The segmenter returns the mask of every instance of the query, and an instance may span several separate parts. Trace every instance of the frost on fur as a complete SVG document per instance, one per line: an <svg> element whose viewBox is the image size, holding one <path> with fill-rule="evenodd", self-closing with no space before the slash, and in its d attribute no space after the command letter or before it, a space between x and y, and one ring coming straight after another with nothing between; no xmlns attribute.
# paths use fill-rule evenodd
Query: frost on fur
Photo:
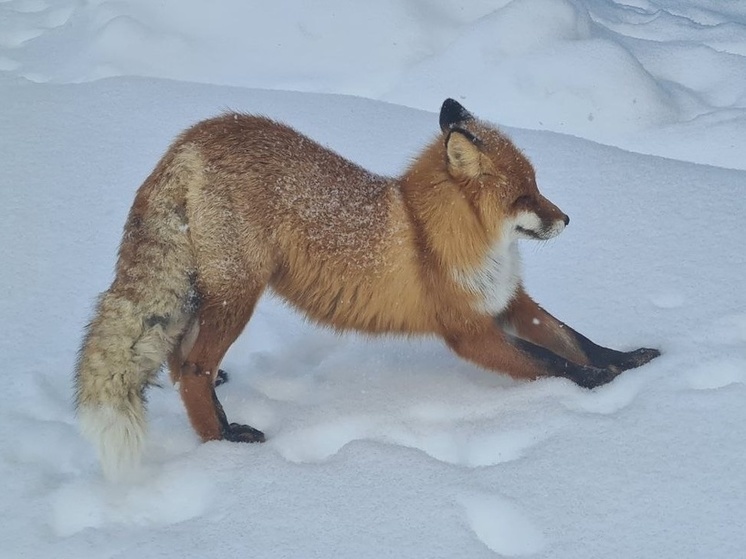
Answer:
<svg viewBox="0 0 746 559"><path fill-rule="evenodd" d="M570 219L539 192L532 164L500 130L473 117L452 99L444 101L440 122L443 134L423 151L398 179L373 174L284 125L262 117L229 113L197 124L180 135L137 192L125 227L114 283L101 300L81 350L76 380L78 405L86 434L96 443L106 476L115 478L135 464L145 431L144 392L166 360L194 429L204 441L222 439L240 442L262 442L265 435L251 427L228 422L214 390L215 375L225 354L249 321L259 298L269 288L313 320L341 331L438 335L460 356L484 368L526 379L548 376L568 377L587 389L609 382L623 370L644 364L660 352L644 348L627 354L598 346L544 311L522 288L517 239L546 240L562 231Z"/></svg>
<svg viewBox="0 0 746 559"><path fill-rule="evenodd" d="M120 481L128 479L139 467L145 433L145 424L142 412L133 409L119 410L107 405L83 405L77 411L82 434L91 441L97 449L99 458L105 477L113 481Z"/></svg>

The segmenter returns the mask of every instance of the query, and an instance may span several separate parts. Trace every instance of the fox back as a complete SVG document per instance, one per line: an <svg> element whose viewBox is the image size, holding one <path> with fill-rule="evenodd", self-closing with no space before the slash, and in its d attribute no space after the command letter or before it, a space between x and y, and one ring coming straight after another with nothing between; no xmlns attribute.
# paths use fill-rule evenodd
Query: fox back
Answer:
<svg viewBox="0 0 746 559"><path fill-rule="evenodd" d="M212 283L264 283L316 321L341 329L356 329L368 332L438 333L440 317L452 315L453 320L464 321L474 312L498 312L506 306L519 281L520 266L514 242L519 237L550 237L562 230L564 214L539 194L531 165L513 143L491 125L470 118L431 144L400 178L387 178L370 173L290 128L262 117L231 114L200 123L180 137L172 149L177 159L184 158L199 177L186 190L186 219L197 257L197 275L208 292ZM220 285L219 291L231 293L230 285Z"/></svg>

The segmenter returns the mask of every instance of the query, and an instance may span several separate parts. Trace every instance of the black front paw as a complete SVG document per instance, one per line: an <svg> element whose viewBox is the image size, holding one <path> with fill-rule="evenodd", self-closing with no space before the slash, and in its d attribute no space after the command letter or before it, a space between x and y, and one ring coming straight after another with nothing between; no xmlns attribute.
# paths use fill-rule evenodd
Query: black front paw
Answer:
<svg viewBox="0 0 746 559"><path fill-rule="evenodd" d="M578 366L569 372L565 376L583 388L591 389L608 383L615 379L622 371L613 367L607 368L600 368L589 366Z"/></svg>
<svg viewBox="0 0 746 559"><path fill-rule="evenodd" d="M222 428L223 439L233 442L260 443L266 440L264 433L252 427L235 423L232 423Z"/></svg>
<svg viewBox="0 0 746 559"><path fill-rule="evenodd" d="M659 350L651 348L640 348L636 350L622 353L620 357L610 364L622 371L642 366L662 354Z"/></svg>

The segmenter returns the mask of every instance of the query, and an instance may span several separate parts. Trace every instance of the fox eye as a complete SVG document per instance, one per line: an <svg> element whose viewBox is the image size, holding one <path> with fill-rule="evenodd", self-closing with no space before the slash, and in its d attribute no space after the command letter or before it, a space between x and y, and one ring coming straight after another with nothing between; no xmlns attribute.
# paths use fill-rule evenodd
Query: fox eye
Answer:
<svg viewBox="0 0 746 559"><path fill-rule="evenodd" d="M513 203L513 207L527 207L532 205L533 201L533 197L529 195L522 195L516 199Z"/></svg>

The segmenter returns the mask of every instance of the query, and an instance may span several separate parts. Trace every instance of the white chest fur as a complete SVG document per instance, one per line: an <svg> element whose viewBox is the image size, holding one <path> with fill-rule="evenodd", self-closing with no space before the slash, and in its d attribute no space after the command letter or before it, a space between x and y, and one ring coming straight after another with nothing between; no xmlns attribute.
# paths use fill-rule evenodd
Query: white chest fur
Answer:
<svg viewBox="0 0 746 559"><path fill-rule="evenodd" d="M471 270L458 270L454 272L454 277L461 286L477 296L479 310L492 315L496 315L505 309L514 296L520 283L521 271L521 262L516 243L511 240L496 242L490 249L485 256L481 266Z"/></svg>

